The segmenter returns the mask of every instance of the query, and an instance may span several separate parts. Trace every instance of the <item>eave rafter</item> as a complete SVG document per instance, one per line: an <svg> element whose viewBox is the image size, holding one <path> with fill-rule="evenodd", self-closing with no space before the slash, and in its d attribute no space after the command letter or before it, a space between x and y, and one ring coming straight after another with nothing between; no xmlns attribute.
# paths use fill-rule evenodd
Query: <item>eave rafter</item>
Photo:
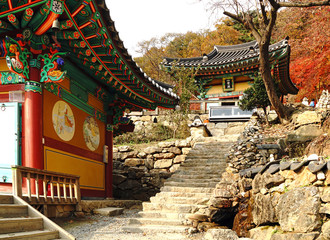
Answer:
<svg viewBox="0 0 330 240"><path fill-rule="evenodd" d="M49 39L59 46L60 51L71 53L69 59L77 58L84 71L87 70L89 75L93 76L94 81L98 82L110 91L114 90L130 99L140 103L144 102L149 103L153 106L168 106L172 104L173 108L177 103L178 97L166 88L163 88L145 75L142 70L137 67L126 51L111 20L108 15L107 9L103 0L19 0L21 1L7 0L5 8L0 9L0 34L4 32L10 32L22 33L27 29L37 37L39 36L48 35ZM55 32L51 27L56 19L59 23L59 31ZM53 6L60 2L58 9ZM34 45L34 37L29 40ZM106 18L107 23L103 22Z"/></svg>

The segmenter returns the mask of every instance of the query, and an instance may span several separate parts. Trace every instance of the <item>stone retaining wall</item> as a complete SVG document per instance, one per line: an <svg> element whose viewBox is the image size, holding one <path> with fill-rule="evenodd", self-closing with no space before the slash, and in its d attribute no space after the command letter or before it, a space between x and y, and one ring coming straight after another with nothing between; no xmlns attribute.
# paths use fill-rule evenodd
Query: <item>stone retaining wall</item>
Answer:
<svg viewBox="0 0 330 240"><path fill-rule="evenodd" d="M122 146L114 147L113 168L113 191L115 199L133 199L146 201L160 191L160 187L162 187L165 180L171 176L185 160L186 155L188 154L191 148L191 138L187 138L186 140L181 140L165 142L161 142L154 146L148 147L142 151L138 151L129 146Z"/></svg>

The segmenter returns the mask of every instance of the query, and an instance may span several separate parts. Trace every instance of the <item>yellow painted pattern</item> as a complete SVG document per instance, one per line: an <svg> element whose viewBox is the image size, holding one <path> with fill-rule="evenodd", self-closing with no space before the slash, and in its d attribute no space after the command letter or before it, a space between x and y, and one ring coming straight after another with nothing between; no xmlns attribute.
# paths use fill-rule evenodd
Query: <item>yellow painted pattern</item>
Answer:
<svg viewBox="0 0 330 240"><path fill-rule="evenodd" d="M0 72L4 71L8 72L9 70L9 69L6 63L6 59L4 58L0 58Z"/></svg>
<svg viewBox="0 0 330 240"><path fill-rule="evenodd" d="M55 149L44 146L44 162L45 170L58 172L76 175L80 176L80 185L82 189L105 190L105 167L104 163L86 158Z"/></svg>

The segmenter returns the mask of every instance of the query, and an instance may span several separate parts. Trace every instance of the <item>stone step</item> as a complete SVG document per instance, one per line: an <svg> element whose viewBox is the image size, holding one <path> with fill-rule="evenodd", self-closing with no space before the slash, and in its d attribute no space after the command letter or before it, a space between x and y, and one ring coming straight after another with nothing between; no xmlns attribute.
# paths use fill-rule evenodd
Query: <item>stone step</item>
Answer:
<svg viewBox="0 0 330 240"><path fill-rule="evenodd" d="M185 175L186 173L187 175L190 174L199 175L203 173L206 175L213 175L217 174L221 175L225 170L225 168L223 168L217 169L219 168L214 168L211 170L206 170L203 172L202 169L197 169L191 168L193 169L188 168L184 169L183 168L179 168L177 171L177 173Z"/></svg>
<svg viewBox="0 0 330 240"><path fill-rule="evenodd" d="M211 197L196 198L190 197L192 198L182 197L174 197L162 196L158 196L156 197L151 197L150 200L151 203L164 203L183 204L191 204L202 205L206 205L210 198Z"/></svg>
<svg viewBox="0 0 330 240"><path fill-rule="evenodd" d="M202 183L216 183L220 182L221 178L206 178L208 177L202 178L184 178L184 175L180 176L182 177L175 176L174 178L173 176L167 181L176 182L185 182Z"/></svg>
<svg viewBox="0 0 330 240"><path fill-rule="evenodd" d="M94 209L93 212L94 214L98 214L104 216L117 216L122 214L124 210L124 208L118 208L110 207L106 207L108 208L104 208Z"/></svg>
<svg viewBox="0 0 330 240"><path fill-rule="evenodd" d="M172 226L154 225L129 225L122 228L123 231L131 233L146 233L144 232L151 233L185 233L188 231L189 227L190 226Z"/></svg>
<svg viewBox="0 0 330 240"><path fill-rule="evenodd" d="M172 226L183 225L183 221L178 219L159 218L158 218L133 218L129 219L129 224L136 225L161 225Z"/></svg>
<svg viewBox="0 0 330 240"><path fill-rule="evenodd" d="M210 193L196 193L178 192L160 192L156 194L156 197L167 198L174 198L178 197L179 198L186 198L184 199L193 198L199 198L197 199L209 198L214 194Z"/></svg>
<svg viewBox="0 0 330 240"><path fill-rule="evenodd" d="M202 188L206 187L210 188L214 188L218 182L188 182L190 181L185 182L167 181L164 184L164 186L179 186L183 187Z"/></svg>
<svg viewBox="0 0 330 240"><path fill-rule="evenodd" d="M0 204L13 204L13 196L11 195L0 195Z"/></svg>
<svg viewBox="0 0 330 240"><path fill-rule="evenodd" d="M212 193L214 189L215 188L192 188L177 186L164 186L159 190L162 192L177 192L194 193Z"/></svg>
<svg viewBox="0 0 330 240"><path fill-rule="evenodd" d="M197 162L192 162L194 163L185 163L180 166L180 168L184 169L188 168L193 169L197 169L199 170L203 168L209 169L216 168L222 168L227 167L227 164L224 162L207 163L202 163L198 164Z"/></svg>
<svg viewBox="0 0 330 240"><path fill-rule="evenodd" d="M163 203L159 203L143 202L143 210L146 211L153 211L157 210L158 211L169 212L188 213L193 213L197 211L198 211L198 209L206 207L204 206L206 205L188 204L179 204Z"/></svg>
<svg viewBox="0 0 330 240"><path fill-rule="evenodd" d="M221 174L212 174L208 175L202 174L192 174L180 172L176 172L168 179L173 179L171 178L178 179L188 179L192 180L194 179L198 180L205 179L216 179L220 180L221 178Z"/></svg>
<svg viewBox="0 0 330 240"><path fill-rule="evenodd" d="M28 213L27 206L23 205L11 204L0 204L0 217L3 218L9 218L24 217L28 216Z"/></svg>
<svg viewBox="0 0 330 240"><path fill-rule="evenodd" d="M41 230L37 230L35 231L22 232L14 233L2 234L0 235L0 239L12 240L13 239L20 239L37 240L59 239L59 235L58 231L50 230L45 230L39 231Z"/></svg>
<svg viewBox="0 0 330 240"><path fill-rule="evenodd" d="M5 219L0 219L0 234L9 233L22 232L39 230L43 229L43 219L41 218L3 218Z"/></svg>
<svg viewBox="0 0 330 240"><path fill-rule="evenodd" d="M191 213L183 213L169 212L151 211L142 211L138 213L142 218L159 218L174 219L178 219L182 221L183 221L186 219L186 215Z"/></svg>

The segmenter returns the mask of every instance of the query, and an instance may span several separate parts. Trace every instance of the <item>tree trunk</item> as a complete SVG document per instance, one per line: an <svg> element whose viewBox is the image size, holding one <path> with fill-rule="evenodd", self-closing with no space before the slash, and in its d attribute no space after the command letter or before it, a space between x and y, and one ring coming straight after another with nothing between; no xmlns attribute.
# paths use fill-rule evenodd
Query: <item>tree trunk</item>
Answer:
<svg viewBox="0 0 330 240"><path fill-rule="evenodd" d="M259 68L268 96L272 106L275 110L281 122L282 123L287 120L288 120L288 115L286 110L284 106L277 95L271 73L270 66L268 48L269 44L265 41L261 41L260 43L259 41L260 57L260 64Z"/></svg>

